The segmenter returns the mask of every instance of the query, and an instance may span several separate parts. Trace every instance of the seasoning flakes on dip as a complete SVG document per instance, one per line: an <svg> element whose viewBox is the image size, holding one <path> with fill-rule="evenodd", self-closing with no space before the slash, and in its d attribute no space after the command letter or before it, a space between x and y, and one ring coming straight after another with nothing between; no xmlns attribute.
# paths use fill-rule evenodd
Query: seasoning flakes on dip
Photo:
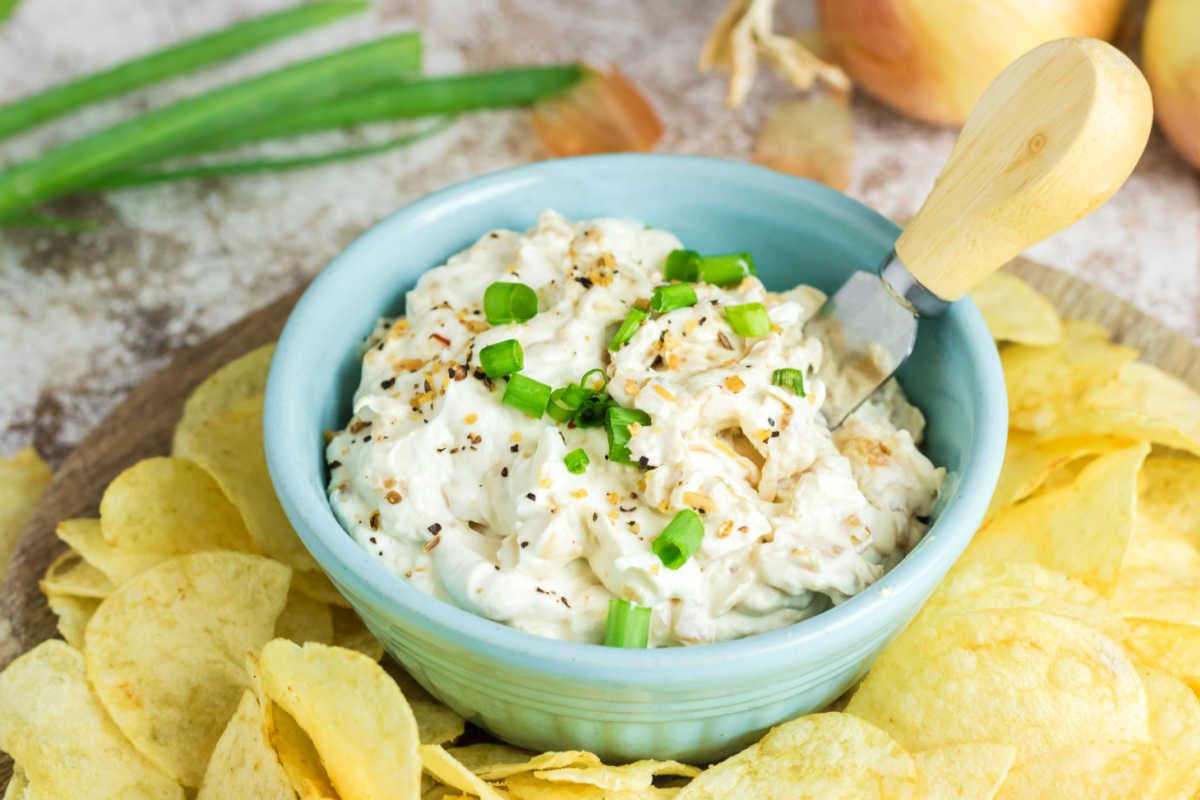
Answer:
<svg viewBox="0 0 1200 800"><path fill-rule="evenodd" d="M944 474L918 450L925 420L893 382L833 432L819 411L827 388L815 377L824 351L803 328L824 297L803 285L779 295L765 291L746 255L698 257L669 233L615 218L573 223L548 210L529 232L494 231L424 276L407 297L405 318L382 321L367 341L353 418L328 444L331 504L344 527L389 569L428 593L482 616L543 636L577 641L666 645L720 641L775 629L806 618L863 590L907 553L923 535Z"/></svg>

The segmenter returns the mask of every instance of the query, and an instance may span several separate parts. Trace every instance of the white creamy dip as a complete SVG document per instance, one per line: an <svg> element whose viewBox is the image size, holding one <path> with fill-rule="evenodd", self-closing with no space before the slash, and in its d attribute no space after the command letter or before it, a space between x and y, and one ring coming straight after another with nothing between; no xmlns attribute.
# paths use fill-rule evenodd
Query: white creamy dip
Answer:
<svg viewBox="0 0 1200 800"><path fill-rule="evenodd" d="M425 275L407 296L405 317L381 323L367 342L352 421L328 444L331 504L344 527L389 569L428 593L482 616L546 637L600 643L610 598L617 596L652 608L651 646L721 641L786 626L862 591L920 540L944 475L918 449L925 421L893 382L832 433L819 411L826 389L814 375L823 356L820 341L804 335L804 324L824 299L808 286L773 295L751 276L732 289L696 283L697 304L652 317L614 354L606 346L629 307L663 284L663 259L682 244L670 233L613 218L574 223L547 211L529 232L495 231ZM537 420L501 402L505 380L489 381L477 367L483 346L517 338L524 351L524 374L556 388L599 366L609 375L608 391L620 405L647 411L653 422L635 430L628 447L647 468L608 461L605 428L569 428L546 415ZM489 327L481 307L485 289L495 281L519 281L537 290L540 312L526 323ZM679 509L701 512L705 533L698 550L676 571L665 567L650 545ZM764 303L773 331L759 339L735 335L722 312L726 305ZM787 367L805 372L806 397L771 383L774 370ZM583 475L568 473L563 456L583 447L591 461Z"/></svg>

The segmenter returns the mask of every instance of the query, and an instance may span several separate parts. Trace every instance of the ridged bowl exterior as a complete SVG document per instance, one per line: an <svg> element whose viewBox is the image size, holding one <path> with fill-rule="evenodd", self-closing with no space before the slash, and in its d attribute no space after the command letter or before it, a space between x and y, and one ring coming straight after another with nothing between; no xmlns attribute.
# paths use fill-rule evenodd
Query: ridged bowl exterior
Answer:
<svg viewBox="0 0 1200 800"><path fill-rule="evenodd" d="M445 189L392 214L355 241L319 275L297 305L280 339L270 374L265 411L265 442L272 478L285 511L309 550L387 648L427 689L469 720L512 743L536 750L585 748L613 761L652 757L704 762L732 753L780 721L827 704L861 677L881 648L905 626L966 546L982 518L998 475L1005 445L1007 413L1004 383L995 347L973 303L962 300L940 319L922 322L916 350L898 377L928 419L926 451L949 472L928 536L896 568L851 601L797 625L740 640L710 645L637 651L545 639L502 626L436 600L383 569L340 528L326 501L322 431L344 426L359 377L359 344L379 317L402 313L404 294L421 275L493 228L528 229L541 209L552 208L575 220L610 215L632 218L675 232L688 247L706 252L752 251L767 287L779 290L804 282L830 292L856 269L872 269L884 259L899 230L876 212L824 186L741 163L683 156L619 155L542 162L486 176Z"/></svg>

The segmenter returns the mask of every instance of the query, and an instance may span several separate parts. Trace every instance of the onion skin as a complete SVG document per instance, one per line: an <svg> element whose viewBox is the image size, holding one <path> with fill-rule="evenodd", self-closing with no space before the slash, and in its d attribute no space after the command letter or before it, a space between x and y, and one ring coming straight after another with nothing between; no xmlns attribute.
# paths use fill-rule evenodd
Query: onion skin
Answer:
<svg viewBox="0 0 1200 800"><path fill-rule="evenodd" d="M885 104L910 117L937 124L962 124L987 85L1010 63L1040 43L1069 36L1088 36L1107 39L1115 32L1126 0L817 0L822 29L829 38L833 59L849 72L853 80Z"/></svg>
<svg viewBox="0 0 1200 800"><path fill-rule="evenodd" d="M1143 66L1152 89L1157 119L1165 135L1182 156L1193 166L1200 167L1200 3L1195 0L1154 0L1147 15L1143 37Z"/></svg>
<svg viewBox="0 0 1200 800"><path fill-rule="evenodd" d="M564 92L539 101L533 106L532 122L534 129L547 151L555 158L606 153L652 151L664 133L664 126L654 109L640 90L614 67L606 73L588 66L582 80Z"/></svg>

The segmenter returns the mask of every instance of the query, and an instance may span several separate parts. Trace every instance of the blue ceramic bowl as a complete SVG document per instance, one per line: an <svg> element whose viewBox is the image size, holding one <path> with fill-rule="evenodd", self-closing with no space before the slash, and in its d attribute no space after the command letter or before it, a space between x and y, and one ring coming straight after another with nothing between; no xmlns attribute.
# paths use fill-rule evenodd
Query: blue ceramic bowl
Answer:
<svg viewBox="0 0 1200 800"><path fill-rule="evenodd" d="M861 677L882 647L910 620L965 547L981 520L998 476L1006 439L1006 393L996 349L978 312L969 299L958 303L942 319L922 322L917 349L899 375L906 392L928 417L927 453L949 473L930 533L893 571L850 601L797 625L740 640L692 647L631 650L552 640L511 629L430 597L384 569L343 531L327 504L322 432L345 425L360 372L359 345L379 316L402 314L404 296L421 275L493 228L527 229L541 210L552 207L572 219L625 216L674 232L689 248L712 252L750 250L767 286L778 291L805 282L830 292L856 269L875 267L888 252L899 230L882 216L829 188L742 163L664 155L618 155L542 162L493 174L442 190L391 215L355 241L320 274L300 300L281 335L270 374L265 406L265 442L270 471L283 507L307 547L387 649L433 694L475 724L510 742L537 750L583 748L609 759L674 758L702 763L741 748L779 721L823 707Z"/></svg>

